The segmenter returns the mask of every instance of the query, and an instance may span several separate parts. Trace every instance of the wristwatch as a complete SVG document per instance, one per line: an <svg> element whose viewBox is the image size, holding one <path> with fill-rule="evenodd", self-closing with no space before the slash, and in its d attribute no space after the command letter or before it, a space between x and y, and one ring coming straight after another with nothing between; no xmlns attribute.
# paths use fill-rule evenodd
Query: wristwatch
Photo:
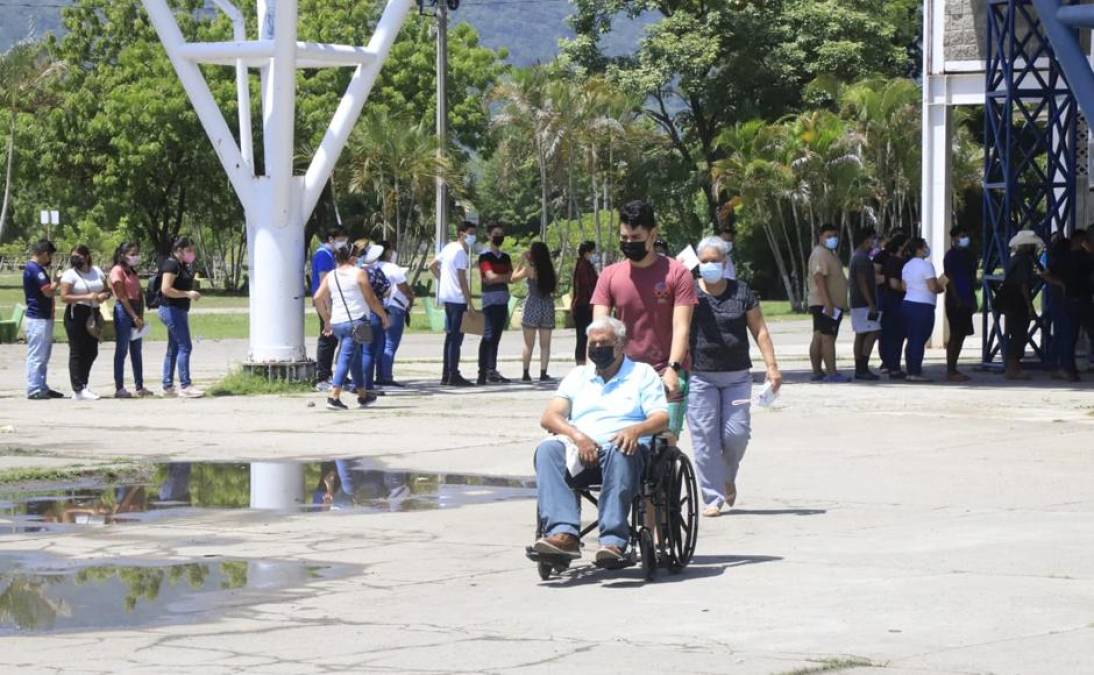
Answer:
<svg viewBox="0 0 1094 675"><path fill-rule="evenodd" d="M683 364L679 362L672 362L668 364L671 369L679 373L684 370Z"/></svg>

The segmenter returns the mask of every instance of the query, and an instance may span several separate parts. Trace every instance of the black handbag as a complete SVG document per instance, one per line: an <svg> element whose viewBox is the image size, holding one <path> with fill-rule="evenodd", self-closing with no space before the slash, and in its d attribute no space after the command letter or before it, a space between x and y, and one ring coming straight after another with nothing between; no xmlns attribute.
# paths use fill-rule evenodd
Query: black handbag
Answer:
<svg viewBox="0 0 1094 675"><path fill-rule="evenodd" d="M364 345L372 342L373 338L372 327L368 321L363 321L365 322L354 324L351 335L355 343ZM356 321L351 315L342 290L340 284L337 274L337 268L331 272L347 315L351 322Z"/></svg>
<svg viewBox="0 0 1094 675"><path fill-rule="evenodd" d="M97 340L101 340L104 324L104 320L98 304L90 306L90 312L85 321L85 329L89 336ZM77 270L77 275L83 283L89 294L91 293L90 286L80 273Z"/></svg>

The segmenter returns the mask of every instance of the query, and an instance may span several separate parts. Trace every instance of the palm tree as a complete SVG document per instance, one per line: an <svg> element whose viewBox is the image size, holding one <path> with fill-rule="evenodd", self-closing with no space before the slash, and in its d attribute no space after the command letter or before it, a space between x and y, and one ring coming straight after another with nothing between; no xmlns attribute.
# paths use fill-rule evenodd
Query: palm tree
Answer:
<svg viewBox="0 0 1094 675"><path fill-rule="evenodd" d="M42 106L50 104L55 97L47 85L64 70L64 64L53 60L43 43L37 42L24 42L16 45L0 56L0 105L7 105L9 116L9 124L5 166L5 183L3 200L0 206L0 241L6 226L14 177L14 158L16 143L16 124L19 113L37 113Z"/></svg>

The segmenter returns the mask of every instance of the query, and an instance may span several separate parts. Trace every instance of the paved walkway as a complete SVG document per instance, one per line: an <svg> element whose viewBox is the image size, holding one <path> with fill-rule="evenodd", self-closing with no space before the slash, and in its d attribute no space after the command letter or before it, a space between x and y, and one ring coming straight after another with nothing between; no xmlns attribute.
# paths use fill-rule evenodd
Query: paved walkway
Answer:
<svg viewBox="0 0 1094 675"><path fill-rule="evenodd" d="M0 638L0 671L90 673L514 672L787 673L843 664L853 673L1073 673L1089 671L1094 653L1094 386L1059 387L1043 378L1015 387L982 372L969 385L819 385L803 383L807 327L775 325L776 340L792 380L775 406L754 414L753 440L743 464L738 508L721 519L703 521L695 564L682 575L643 585L636 570L605 574L584 566L566 580L541 583L522 552L532 535L534 503L516 501L437 511L387 514L331 513L293 515L214 511L146 524L96 528L63 535L0 535L0 555L44 553L79 562L125 559L187 561L210 555L349 564L355 573L268 597L257 605L225 610L209 620L167 626ZM91 464L127 459L310 459L363 455L392 468L528 476L540 413L551 390L518 386L453 391L437 388L437 336L414 335L406 342L402 375L423 385L385 398L372 410L337 415L314 407L318 395L216 399L30 403L21 397L22 348L0 346L0 426L14 425L14 433L0 435L0 467ZM198 377L211 380L246 354L243 342L202 343L194 355ZM109 354L105 352L92 375L96 387L109 390ZM63 384L64 349L60 345L53 362L54 384ZM517 345L509 334L503 350L512 355Z"/></svg>

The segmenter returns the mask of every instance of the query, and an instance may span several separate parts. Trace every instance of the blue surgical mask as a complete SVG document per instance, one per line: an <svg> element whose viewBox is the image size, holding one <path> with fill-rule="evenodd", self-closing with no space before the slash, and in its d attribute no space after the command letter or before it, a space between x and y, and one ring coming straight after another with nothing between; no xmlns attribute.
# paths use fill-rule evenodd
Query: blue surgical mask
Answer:
<svg viewBox="0 0 1094 675"><path fill-rule="evenodd" d="M476 236L472 234L465 235L465 242L469 247L473 246L476 242Z"/></svg>
<svg viewBox="0 0 1094 675"><path fill-rule="evenodd" d="M723 278L724 274L724 264L720 262L701 262L699 266L699 272L702 279L708 283L715 283Z"/></svg>
<svg viewBox="0 0 1094 675"><path fill-rule="evenodd" d="M958 247L962 248L966 248L970 246L971 241L969 237L965 236L966 237L960 237L957 242Z"/></svg>
<svg viewBox="0 0 1094 675"><path fill-rule="evenodd" d="M839 241L839 237L832 236L825 239L825 246L830 250L834 250L838 247Z"/></svg>

